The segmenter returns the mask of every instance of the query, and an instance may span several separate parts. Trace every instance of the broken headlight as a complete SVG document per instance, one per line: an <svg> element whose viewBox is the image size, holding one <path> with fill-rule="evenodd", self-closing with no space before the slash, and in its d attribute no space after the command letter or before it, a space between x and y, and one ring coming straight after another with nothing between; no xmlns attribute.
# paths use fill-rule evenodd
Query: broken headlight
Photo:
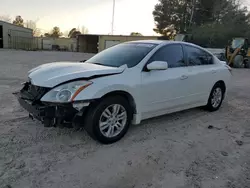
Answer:
<svg viewBox="0 0 250 188"><path fill-rule="evenodd" d="M89 81L74 81L76 82L72 82L58 86L59 87L54 88L47 93L42 97L41 101L48 102L53 102L64 103L69 102L74 100L79 93L87 87L93 83Z"/></svg>

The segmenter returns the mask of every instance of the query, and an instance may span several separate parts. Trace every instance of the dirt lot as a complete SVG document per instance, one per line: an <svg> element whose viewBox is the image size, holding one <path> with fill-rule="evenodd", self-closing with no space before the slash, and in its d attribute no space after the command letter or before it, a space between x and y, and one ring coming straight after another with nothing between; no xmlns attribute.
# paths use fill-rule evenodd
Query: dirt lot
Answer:
<svg viewBox="0 0 250 188"><path fill-rule="evenodd" d="M27 113L20 108L15 98L11 93L20 88L20 83L26 80L26 72L37 65L58 60L82 60L92 55L76 53L42 52L0 51L0 187L13 188L72 188L167 188L245 188L250 187L250 123L249 119L250 111L250 70L234 70L234 80L227 98L220 111L213 113L209 113L200 109L194 109L161 117L146 121L140 125L131 127L130 131L124 139L117 143L107 146L100 145L88 137L84 131L75 131L70 129L50 128L44 128L40 123L30 120ZM213 130L207 128L213 126Z"/></svg>

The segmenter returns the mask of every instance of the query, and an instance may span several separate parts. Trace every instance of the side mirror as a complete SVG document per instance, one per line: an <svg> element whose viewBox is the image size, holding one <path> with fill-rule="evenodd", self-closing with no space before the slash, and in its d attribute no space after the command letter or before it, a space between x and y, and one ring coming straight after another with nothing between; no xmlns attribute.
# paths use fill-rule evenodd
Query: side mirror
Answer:
<svg viewBox="0 0 250 188"><path fill-rule="evenodd" d="M152 70L164 70L168 69L168 63L163 61L155 61L151 62L151 63L147 65L147 70L151 71Z"/></svg>

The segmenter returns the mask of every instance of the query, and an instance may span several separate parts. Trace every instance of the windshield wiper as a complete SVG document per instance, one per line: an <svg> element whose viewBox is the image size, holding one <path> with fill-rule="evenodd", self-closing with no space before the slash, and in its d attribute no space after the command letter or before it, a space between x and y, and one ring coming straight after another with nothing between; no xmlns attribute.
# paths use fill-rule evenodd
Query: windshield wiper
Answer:
<svg viewBox="0 0 250 188"><path fill-rule="evenodd" d="M100 63L97 63L89 62L87 63L99 65L105 66L107 66ZM79 61L82 62L86 62L88 60L81 60L83 61Z"/></svg>
<svg viewBox="0 0 250 188"><path fill-rule="evenodd" d="M98 65L110 67L112 67L112 66L99 63L94 63L92 64Z"/></svg>
<svg viewBox="0 0 250 188"><path fill-rule="evenodd" d="M107 66L100 63L92 63L98 65Z"/></svg>
<svg viewBox="0 0 250 188"><path fill-rule="evenodd" d="M116 66L107 65L100 63L87 62L89 63L97 65L105 66L110 67L114 67Z"/></svg>

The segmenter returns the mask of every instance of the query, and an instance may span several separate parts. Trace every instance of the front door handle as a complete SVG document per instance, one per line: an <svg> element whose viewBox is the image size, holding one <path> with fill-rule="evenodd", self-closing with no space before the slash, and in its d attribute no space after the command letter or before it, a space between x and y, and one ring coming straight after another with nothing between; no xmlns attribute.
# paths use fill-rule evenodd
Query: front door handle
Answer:
<svg viewBox="0 0 250 188"><path fill-rule="evenodd" d="M188 76L184 75L182 75L181 77L181 81L182 80L188 79Z"/></svg>

